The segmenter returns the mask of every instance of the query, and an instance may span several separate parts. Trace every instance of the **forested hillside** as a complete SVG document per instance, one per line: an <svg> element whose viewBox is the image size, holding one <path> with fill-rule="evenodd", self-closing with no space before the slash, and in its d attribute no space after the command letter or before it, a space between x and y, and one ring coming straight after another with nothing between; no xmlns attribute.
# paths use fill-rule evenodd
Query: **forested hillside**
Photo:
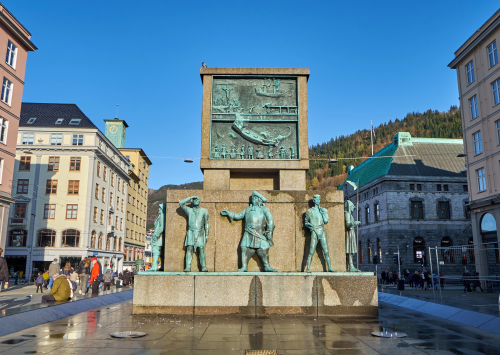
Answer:
<svg viewBox="0 0 500 355"><path fill-rule="evenodd" d="M401 120L397 118L374 128L376 137L374 141L374 152L378 151L391 142L396 133L402 131L409 132L413 137L430 138L462 138L462 128L460 112L458 106L451 106L448 112L441 112L429 110L423 113L413 112L408 114ZM336 137L327 142L310 147L310 159L323 158L327 159L336 158L351 158L371 156L369 117L367 117L367 129L361 130L349 135ZM355 159L351 160L341 160L337 163L330 164L325 160L311 160L307 178L308 188L317 189L334 188L345 180L347 167L351 165L355 166L361 163L362 159Z"/></svg>

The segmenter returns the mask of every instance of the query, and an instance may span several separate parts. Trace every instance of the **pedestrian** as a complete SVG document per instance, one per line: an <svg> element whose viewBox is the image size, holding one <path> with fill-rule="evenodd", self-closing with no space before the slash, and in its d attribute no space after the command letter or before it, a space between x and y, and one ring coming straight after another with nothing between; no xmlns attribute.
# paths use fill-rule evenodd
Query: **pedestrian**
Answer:
<svg viewBox="0 0 500 355"><path fill-rule="evenodd" d="M129 274L128 270L125 270L123 274L122 281L123 279L123 286L128 286L130 281L129 280Z"/></svg>
<svg viewBox="0 0 500 355"><path fill-rule="evenodd" d="M425 269L423 274L424 290L429 290L429 285L431 284L431 280L427 269Z"/></svg>
<svg viewBox="0 0 500 355"><path fill-rule="evenodd" d="M415 285L415 290L419 289L421 285L421 278L418 271L415 271L414 275L413 276L414 281Z"/></svg>
<svg viewBox="0 0 500 355"><path fill-rule="evenodd" d="M49 280L49 275L48 270L45 270L45 271L42 276L43 276L44 280L44 282L43 286L46 288L48 288Z"/></svg>
<svg viewBox="0 0 500 355"><path fill-rule="evenodd" d="M92 296L94 296L98 295L99 290L99 286L101 282L103 279L102 271L102 267L100 263L98 261L96 257L93 257L91 261L91 265L92 267L90 277L90 283L92 286Z"/></svg>
<svg viewBox="0 0 500 355"><path fill-rule="evenodd" d="M49 275L59 274L60 270L60 266L56 257L50 265L48 271ZM52 287L54 281L53 277L51 277L49 278L49 282L48 289L50 290Z"/></svg>
<svg viewBox="0 0 500 355"><path fill-rule="evenodd" d="M7 263L5 259L1 255L3 254L3 250L4 249L0 248L0 293L3 288L8 288L9 276L9 271Z"/></svg>
<svg viewBox="0 0 500 355"><path fill-rule="evenodd" d="M473 282L472 289L473 287L473 292L476 292L476 288L479 287L482 293L483 292L484 292L482 288L481 283L479 279L479 273L477 272L476 272L474 277L473 275Z"/></svg>
<svg viewBox="0 0 500 355"><path fill-rule="evenodd" d="M437 274L433 274L432 276L432 280L434 285L434 289L437 289L438 287L438 279L436 275Z"/></svg>
<svg viewBox="0 0 500 355"><path fill-rule="evenodd" d="M408 276L408 280L410 288L413 290L414 286L414 282L413 278L414 274L412 273L411 272Z"/></svg>
<svg viewBox="0 0 500 355"><path fill-rule="evenodd" d="M103 291L110 290L110 286L114 279L110 269L109 268L103 276L104 285L103 290Z"/></svg>
<svg viewBox="0 0 500 355"><path fill-rule="evenodd" d="M71 291L70 284L67 279L67 278L56 273L52 275L53 283L51 290L48 295L42 296L41 303L46 303L58 301L64 301L69 299L71 295Z"/></svg>
<svg viewBox="0 0 500 355"><path fill-rule="evenodd" d="M69 275L70 277L71 271L72 270L71 263L69 262L67 262L64 267L63 272L62 270L62 274L68 277Z"/></svg>
<svg viewBox="0 0 500 355"><path fill-rule="evenodd" d="M441 273L439 274L440 288L443 289L444 289L444 277L443 273Z"/></svg>
<svg viewBox="0 0 500 355"><path fill-rule="evenodd" d="M86 257L79 263L78 272L80 283L78 289L79 294L86 293L88 289L86 287L87 282L87 278L90 273L90 263L88 257Z"/></svg>
<svg viewBox="0 0 500 355"><path fill-rule="evenodd" d="M72 269L71 272L70 276L70 280L72 284L72 290L76 292L77 288L77 282L79 278L79 276L76 270Z"/></svg>
<svg viewBox="0 0 500 355"><path fill-rule="evenodd" d="M470 280L471 276L468 270L465 270L462 276L462 280L464 287L464 293L471 292L472 292L471 287L471 282Z"/></svg>
<svg viewBox="0 0 500 355"><path fill-rule="evenodd" d="M40 289L40 291L43 295L43 287L44 281L45 281L43 276L41 272L39 272L35 282L37 289L36 288L36 293L38 293L38 289Z"/></svg>

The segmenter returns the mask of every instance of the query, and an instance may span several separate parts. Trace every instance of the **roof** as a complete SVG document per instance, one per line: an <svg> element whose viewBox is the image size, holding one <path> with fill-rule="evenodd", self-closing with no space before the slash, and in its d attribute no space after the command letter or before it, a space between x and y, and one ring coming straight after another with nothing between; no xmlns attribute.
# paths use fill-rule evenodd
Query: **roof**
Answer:
<svg viewBox="0 0 500 355"><path fill-rule="evenodd" d="M152 165L152 163L147 155L143 150L142 148L118 148L118 149L123 155L123 151L133 151L138 152L141 156L148 164L148 165Z"/></svg>
<svg viewBox="0 0 500 355"><path fill-rule="evenodd" d="M463 152L463 139L455 139L417 138L412 138L410 134L406 132L399 132L394 137L393 142L388 145L375 154L373 159L368 159L349 172L347 180L354 182L359 182L359 188L383 176L428 177L455 177L460 178L465 176L462 172L464 165L464 159L456 156ZM339 188L342 189L343 183Z"/></svg>
<svg viewBox="0 0 500 355"><path fill-rule="evenodd" d="M57 128L65 127L74 129L83 128L89 128L98 129L92 122L80 109L76 104L62 104L40 103L22 103L21 110L21 114L19 126L22 127L44 127ZM79 124L69 124L72 119L80 119ZM30 118L37 118L34 122L30 124L27 123ZM63 119L62 123L56 125L57 119Z"/></svg>

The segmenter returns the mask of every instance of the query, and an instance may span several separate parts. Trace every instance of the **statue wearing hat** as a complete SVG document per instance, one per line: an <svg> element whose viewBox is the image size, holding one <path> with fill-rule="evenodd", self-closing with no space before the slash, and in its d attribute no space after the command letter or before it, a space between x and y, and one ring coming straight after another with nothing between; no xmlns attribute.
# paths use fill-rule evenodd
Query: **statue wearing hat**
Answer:
<svg viewBox="0 0 500 355"><path fill-rule="evenodd" d="M360 222L353 219L352 213L355 207L353 203L349 200L345 201L344 211L345 221L346 253L349 259L349 271L354 272L359 271L355 267L353 263L353 255L357 253L356 237L355 230L355 226L360 224Z"/></svg>
<svg viewBox="0 0 500 355"><path fill-rule="evenodd" d="M322 247L325 259L326 260L329 272L336 272L331 267L331 263L330 259L326 232L324 228L324 224L327 224L329 220L328 210L320 206L321 195L314 195L313 198L314 206L306 211L305 222L305 226L309 228L311 232L310 250L308 255L306 272L310 273L310 266L312 259L317 247L318 242L320 242Z"/></svg>
<svg viewBox="0 0 500 355"><path fill-rule="evenodd" d="M270 267L269 260L269 248L274 246L273 239L273 231L275 227L273 218L268 208L261 204L268 200L261 194L254 190L252 195L252 201L251 205L240 213L224 210L220 214L224 216L228 216L231 222L234 220L245 220L245 231L240 245L242 254L242 268L237 271L244 272L248 271L248 262L255 253L260 257L264 265L265 272L274 272L278 271Z"/></svg>
<svg viewBox="0 0 500 355"><path fill-rule="evenodd" d="M186 214L188 218L188 230L186 234L185 244L186 250L186 266L183 272L190 272L193 254L195 252L199 249L199 258L202 270L201 271L207 273L205 248L208 241L209 229L209 215L207 209L200 207L200 198L197 196L191 196L179 202L180 206ZM193 207L186 206L187 203L192 200Z"/></svg>
<svg viewBox="0 0 500 355"><path fill-rule="evenodd" d="M165 229L165 216L166 204L162 202L159 206L158 216L154 223L154 232L151 241L153 261L152 260L151 268L147 271L158 271L158 260L161 253L161 248L163 245L163 236Z"/></svg>

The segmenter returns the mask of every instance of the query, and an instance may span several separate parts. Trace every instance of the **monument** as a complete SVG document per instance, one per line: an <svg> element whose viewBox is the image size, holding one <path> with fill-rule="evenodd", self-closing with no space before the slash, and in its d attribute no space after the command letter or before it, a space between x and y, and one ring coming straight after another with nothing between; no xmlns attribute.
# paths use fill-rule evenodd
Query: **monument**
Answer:
<svg viewBox="0 0 500 355"><path fill-rule="evenodd" d="M201 68L200 73L203 85L201 152L200 167L204 175L204 190L190 191L191 197L183 190L167 190L164 230L154 232L164 236L161 271L141 272L135 278L133 309L134 314L259 315L285 314L300 315L364 315L378 313L377 282L373 273L347 272L346 242L347 236L343 191L306 191L306 173L309 167L307 105L307 83L310 69L232 68ZM190 272L191 260L205 272ZM203 201L204 212L193 213L199 201ZM192 199L193 207L186 206Z"/></svg>

